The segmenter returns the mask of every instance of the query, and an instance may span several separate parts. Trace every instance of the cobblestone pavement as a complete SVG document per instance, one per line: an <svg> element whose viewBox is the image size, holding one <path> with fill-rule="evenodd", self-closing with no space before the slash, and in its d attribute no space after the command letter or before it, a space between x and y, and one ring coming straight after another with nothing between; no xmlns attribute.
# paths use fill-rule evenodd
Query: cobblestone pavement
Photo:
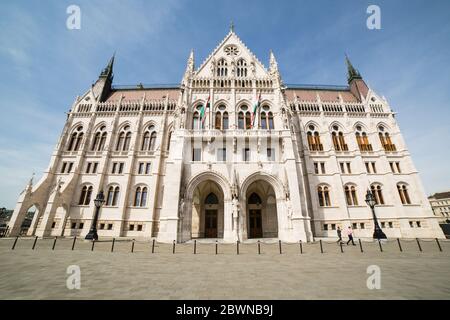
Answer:
<svg viewBox="0 0 450 320"><path fill-rule="evenodd" d="M235 245L219 244L216 256L214 243L197 243L197 254L193 255L193 243L177 244L175 255L171 244L155 244L155 254L151 252L151 243L136 242L131 254L131 241L117 241L111 253L111 241L96 242L93 252L91 243L80 240L76 242L75 250L71 251L72 239L59 239L52 251L53 239L38 239L35 250L31 250L34 239L19 239L14 250L10 250L15 239L0 239L0 299L450 299L450 241L441 242L443 251L439 252L436 241L421 241L422 253L415 241L402 241L403 252L400 252L396 240L382 244L383 253L376 242L363 242L363 254L358 246L343 246L344 254L336 243L323 242L323 255L318 244L303 244L301 255L299 244L282 244L282 254L279 254L278 243L262 243L259 255L256 243L241 244L237 255ZM68 265L79 265L81 272L81 290L69 290L66 286ZM367 268L372 264L381 268L381 289L368 290L366 283L368 277Z"/></svg>

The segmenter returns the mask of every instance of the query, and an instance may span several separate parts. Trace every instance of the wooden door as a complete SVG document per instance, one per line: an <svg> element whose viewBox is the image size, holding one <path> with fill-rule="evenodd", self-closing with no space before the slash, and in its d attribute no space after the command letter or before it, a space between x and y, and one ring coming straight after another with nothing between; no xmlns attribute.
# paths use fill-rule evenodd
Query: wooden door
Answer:
<svg viewBox="0 0 450 320"><path fill-rule="evenodd" d="M262 232L262 221L261 210L257 209L250 209L249 212L249 224L250 234L249 238L262 238L263 233Z"/></svg>
<svg viewBox="0 0 450 320"><path fill-rule="evenodd" d="M217 210L205 210L205 238L217 238L217 225L218 215Z"/></svg>

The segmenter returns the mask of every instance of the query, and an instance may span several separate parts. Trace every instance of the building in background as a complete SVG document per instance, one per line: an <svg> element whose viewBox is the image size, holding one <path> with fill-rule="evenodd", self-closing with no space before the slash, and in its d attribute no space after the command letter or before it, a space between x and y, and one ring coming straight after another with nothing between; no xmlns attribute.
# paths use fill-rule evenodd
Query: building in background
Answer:
<svg viewBox="0 0 450 320"><path fill-rule="evenodd" d="M450 191L446 192L444 192L436 193L428 197L431 207L435 216L439 218L439 222L442 223L448 223L450 220Z"/></svg>
<svg viewBox="0 0 450 320"><path fill-rule="evenodd" d="M18 234L26 213L32 205L37 209L27 234L41 236L85 236L90 229L95 209L92 201L101 189L106 194L106 202L101 211L98 223L99 237L156 237L160 242L185 241L195 238L219 238L226 242L256 238L277 238L283 241L311 241L315 237L336 236L336 228L352 226L357 237L372 237L374 227L371 211L364 200L367 189L371 189L377 201L376 212L387 237L444 237L431 208L393 112L386 99L373 91L347 58L348 86L284 85L275 56L271 51L268 67L264 66L231 29L224 39L196 69L193 52L189 55L185 72L180 85L151 87L141 85L133 87L113 87L113 57L92 87L72 104L62 133L51 157L50 164L40 181L34 184L30 181L20 196L9 224L12 236Z"/></svg>

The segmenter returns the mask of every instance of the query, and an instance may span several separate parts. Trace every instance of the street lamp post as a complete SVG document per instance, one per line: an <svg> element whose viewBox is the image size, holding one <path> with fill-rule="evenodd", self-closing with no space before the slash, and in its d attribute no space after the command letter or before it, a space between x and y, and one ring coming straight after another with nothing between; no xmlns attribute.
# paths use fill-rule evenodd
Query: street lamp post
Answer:
<svg viewBox="0 0 450 320"><path fill-rule="evenodd" d="M376 239L384 239L388 238L386 236L380 227L375 213L375 208L374 210L376 203L375 198L373 194L369 188L366 193L366 197L365 201L370 208L371 208L374 222L374 229L373 238Z"/></svg>
<svg viewBox="0 0 450 320"><path fill-rule="evenodd" d="M96 208L94 218L89 232L84 239L89 240L93 240L97 241L98 239L97 228L97 224L99 212L101 207L104 203L105 202L105 198L102 190L97 195L96 200L95 198L94 203Z"/></svg>

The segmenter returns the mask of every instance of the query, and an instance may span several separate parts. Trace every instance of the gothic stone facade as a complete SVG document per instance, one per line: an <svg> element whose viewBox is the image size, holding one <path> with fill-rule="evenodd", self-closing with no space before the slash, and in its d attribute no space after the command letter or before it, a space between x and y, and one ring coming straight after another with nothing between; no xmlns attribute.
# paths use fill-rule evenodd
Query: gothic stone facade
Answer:
<svg viewBox="0 0 450 320"><path fill-rule="evenodd" d="M283 241L311 241L315 237L336 236L336 229L352 226L357 237L372 237L374 227L371 211L363 201L368 187L375 194L378 204L375 209L387 237L444 237L426 197L419 177L388 102L370 89L347 58L348 86L287 86L283 84L274 54L270 53L269 68L264 67L232 30L198 68L194 68L194 53L190 54L181 84L174 87L145 88L141 85L132 89L112 87L114 56L91 89L73 103L48 168L42 178L34 186L31 180L19 197L10 224L11 235L18 234L27 211L34 205L37 210L27 234L39 236L85 236L90 229L95 211L93 200L99 191L103 190L107 201L100 211L98 225L100 237L154 237L163 242L177 241L182 242L195 238L219 238L226 242L256 238L277 238Z"/></svg>

